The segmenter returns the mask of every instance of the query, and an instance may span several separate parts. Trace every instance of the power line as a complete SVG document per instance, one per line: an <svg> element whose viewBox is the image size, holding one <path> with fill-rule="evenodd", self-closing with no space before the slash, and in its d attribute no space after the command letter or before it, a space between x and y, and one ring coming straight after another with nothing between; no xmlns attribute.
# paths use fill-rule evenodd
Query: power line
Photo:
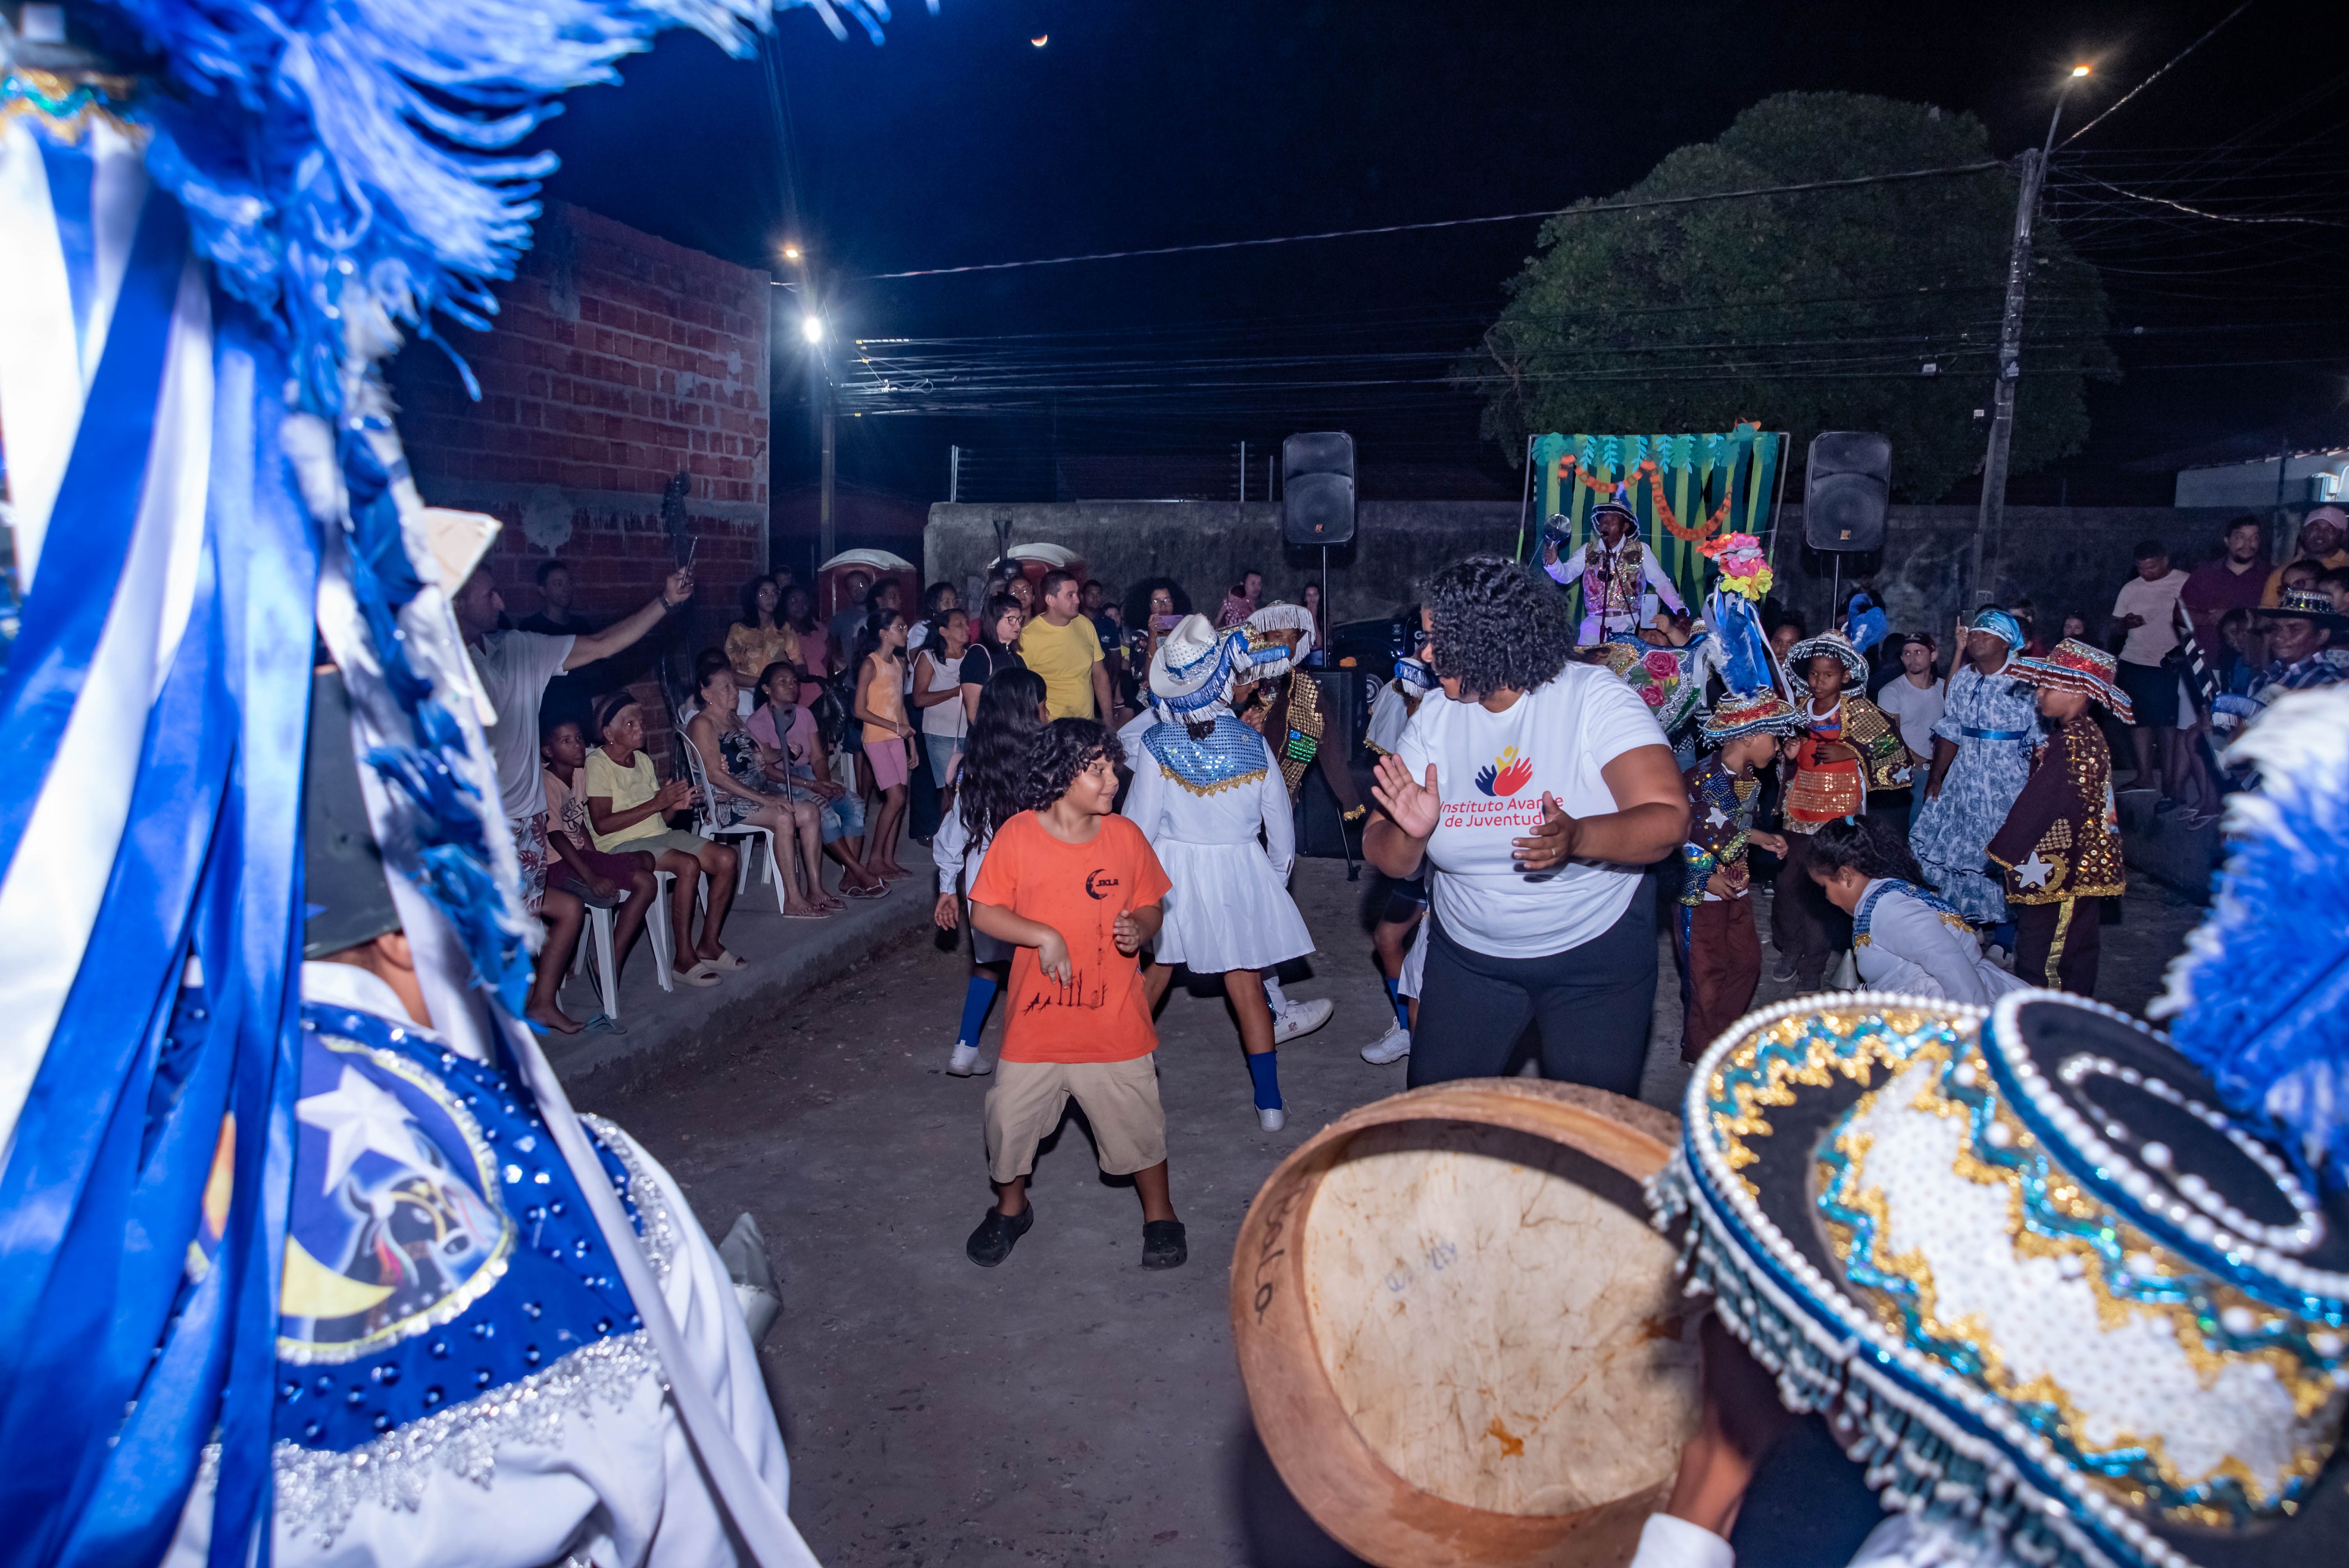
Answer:
<svg viewBox="0 0 2349 1568"><path fill-rule="evenodd" d="M2068 146L2158 79L2248 9L2255 0L2243 0L2241 4L2207 32L2102 112L2066 138L2063 145Z"/></svg>
<svg viewBox="0 0 2349 1568"><path fill-rule="evenodd" d="M1221 251L1547 218L1599 214L1972 174L2004 168L1997 160L1965 165L1684 196L1539 210L1481 217L1433 221L1265 238L1133 249L1009 262L902 271L867 275L859 281L882 281L989 272L1091 262Z"/></svg>

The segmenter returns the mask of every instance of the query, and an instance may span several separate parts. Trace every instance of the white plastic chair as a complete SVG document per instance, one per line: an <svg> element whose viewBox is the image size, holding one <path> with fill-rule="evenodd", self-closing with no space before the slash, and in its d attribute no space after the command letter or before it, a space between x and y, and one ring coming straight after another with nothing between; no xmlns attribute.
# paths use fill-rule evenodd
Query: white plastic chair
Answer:
<svg viewBox="0 0 2349 1568"><path fill-rule="evenodd" d="M575 952L572 974L588 972L593 949L593 975L604 1013L616 1020L619 1018L618 976L614 938L616 910L589 906L586 911L587 928ZM656 885L653 904L647 915L645 936L655 956L657 982L665 993L674 993L674 936L670 923L669 891L675 874L655 870ZM697 877L697 908L706 907L708 877L705 872ZM630 893L624 889L620 896L624 903Z"/></svg>
<svg viewBox="0 0 2349 1568"><path fill-rule="evenodd" d="M701 758L682 723L678 730L688 762L692 783L700 793L702 803L694 810L694 830L705 838L719 841L729 839L758 839L764 849L763 878L775 888L779 913L787 910L786 883L780 869L772 830L764 827L744 822L723 828L716 826L711 811L715 797L709 786ZM740 896L747 886L753 856L747 844L738 860L736 896Z"/></svg>

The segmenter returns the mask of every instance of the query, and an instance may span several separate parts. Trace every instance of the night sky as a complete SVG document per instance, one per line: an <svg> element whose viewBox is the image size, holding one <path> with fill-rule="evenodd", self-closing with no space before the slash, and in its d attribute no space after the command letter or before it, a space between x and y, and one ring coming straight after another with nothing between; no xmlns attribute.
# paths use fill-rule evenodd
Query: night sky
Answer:
<svg viewBox="0 0 2349 1568"><path fill-rule="evenodd" d="M2231 5L1408 5L1376 0L1281 5L947 0L935 18L916 0L899 9L885 46L834 42L811 11L785 13L764 60L733 61L701 38L677 33L626 66L624 88L583 90L540 139L565 160L547 191L688 246L790 275L777 253L787 237L807 246L837 338L923 340L869 351L918 371L1017 366L1030 391L958 399L935 381L930 400L956 412L843 419L842 476L927 500L942 497L949 440L996 451L1214 452L1310 428L1351 428L1371 456L1508 469L1475 432L1475 404L1440 384L1437 354L1471 346L1532 247L1536 221L1197 254L882 282L878 273L1556 208L1630 186L1674 147L1715 137L1742 108L1776 90L1839 88L1921 100L1980 115L2002 157L2043 136L2054 89L2075 59L2097 66L2066 115L2078 126L2223 17ZM2125 380L2092 390L2090 449L2012 492L2018 499L2167 499L2146 459L2218 442L2338 444L2349 361L2349 77L2306 12L2263 0L2064 154L2075 173L2237 217L2301 217L2319 223L2224 223L2110 197L2058 169L2050 209L2107 278ZM776 483L812 476L799 344L779 338Z"/></svg>

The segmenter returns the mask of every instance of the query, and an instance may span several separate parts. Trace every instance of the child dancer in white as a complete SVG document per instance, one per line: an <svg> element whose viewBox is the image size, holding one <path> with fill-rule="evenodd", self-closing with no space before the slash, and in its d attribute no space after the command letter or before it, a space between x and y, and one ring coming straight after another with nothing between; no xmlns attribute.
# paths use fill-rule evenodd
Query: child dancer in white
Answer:
<svg viewBox="0 0 2349 1568"><path fill-rule="evenodd" d="M1146 986L1154 1007L1180 964L1198 975L1223 974L1254 1083L1254 1100L1264 1131L1279 1131L1285 1120L1278 1078L1273 1021L1262 975L1276 964L1311 952L1314 941L1285 888L1295 848L1287 784L1265 738L1233 717L1232 700L1257 679L1245 631L1218 635L1204 616L1191 615L1162 640L1150 666L1148 686L1161 721L1147 730L1133 759L1133 778L1124 813L1144 834L1173 883Z"/></svg>

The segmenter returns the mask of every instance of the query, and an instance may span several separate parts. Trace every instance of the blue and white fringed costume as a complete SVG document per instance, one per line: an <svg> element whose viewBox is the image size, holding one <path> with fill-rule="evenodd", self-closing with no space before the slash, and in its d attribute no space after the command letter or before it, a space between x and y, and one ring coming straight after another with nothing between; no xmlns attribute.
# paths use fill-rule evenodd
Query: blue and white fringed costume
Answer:
<svg viewBox="0 0 2349 1568"><path fill-rule="evenodd" d="M1148 838L1173 885L1154 951L1159 963L1187 965L1196 975L1269 969L1313 950L1312 938L1286 888L1294 856L1294 825L1286 782L1267 738L1234 717L1229 705L1236 683L1258 679L1257 671L1285 666L1289 651L1276 645L1255 656L1244 627L1216 634L1203 616L1186 616L1162 644L1149 674L1154 706L1162 716L1128 758L1134 772L1123 812ZM1203 738L1191 735L1194 724L1211 727Z"/></svg>
<svg viewBox="0 0 2349 1568"><path fill-rule="evenodd" d="M475 686L446 599L488 539L479 521L429 515L408 478L374 366L437 309L480 325L535 212L530 182L551 164L497 155L662 26L688 23L737 47L766 0L426 0L389 10L264 0L124 0L73 11L161 70L162 82L52 74L90 63L74 42L0 34L0 407L18 621L0 685L0 1562L48 1566L316 1561L325 1549L287 1511L326 1495L354 1508L337 1561L504 1563L496 1508L444 1540L415 1498L451 1480L502 1487L546 1463L546 1421L501 1429L496 1414L591 1347L557 1339L441 1385L432 1417L383 1402L358 1432L296 1412L279 1313L313 1086L301 998L303 764L314 647L322 634L351 689L375 825L440 1038L395 1073L493 1099L545 1173L578 1193L574 1239L609 1260L608 1285L643 1318L639 1412L658 1410L689 1446L616 1464L642 1496L610 1503L609 1520L688 1511L676 1485L712 1483L709 1532L512 1543L533 1563L592 1549L599 1561L731 1561L736 1539L766 1568L812 1562L784 1512L781 1466L748 1453L734 1425L758 1384L709 1385L709 1322L678 1322L679 1304L530 1036L515 1024L535 934L521 912ZM494 1328L546 1308L502 1284L461 1305ZM395 1140L399 1118L376 1079L368 1137ZM829 22L885 18L881 5L815 0ZM386 1444L375 1470L392 1491L357 1483L367 1443ZM672 1230L713 1257L679 1202ZM504 1454L502 1433L540 1446L535 1461Z"/></svg>

